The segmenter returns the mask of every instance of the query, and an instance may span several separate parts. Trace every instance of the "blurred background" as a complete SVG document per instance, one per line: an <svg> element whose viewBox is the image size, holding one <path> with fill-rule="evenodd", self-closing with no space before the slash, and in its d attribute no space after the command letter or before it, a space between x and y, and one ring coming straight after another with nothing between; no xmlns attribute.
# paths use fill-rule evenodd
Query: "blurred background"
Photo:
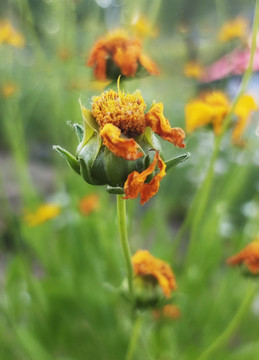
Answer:
<svg viewBox="0 0 259 360"><path fill-rule="evenodd" d="M239 38L226 42L220 42L218 35L223 24L237 17L245 18L251 35L255 1L250 0L209 0L132 0L1 0L0 6L0 280L0 360L43 360L124 359L131 331L128 304L120 295L118 290L125 276L125 269L118 237L116 217L116 199L101 187L90 186L73 172L51 147L58 144L75 153L78 141L71 125L82 122L79 98L86 107L91 107L91 97L101 93L108 84L94 79L92 68L85 66L95 41L114 28L125 28L131 36L141 38L145 52L157 63L161 71L161 75L129 79L124 86L130 92L140 89L148 109L154 100L164 102L165 114L172 126L185 127L185 105L202 90L215 89L226 91L232 100L236 94L242 77L242 73L204 80L185 71L185 65L192 60L206 69L223 56L245 46ZM170 263L176 275L178 286L175 301L182 313L178 320L157 321L148 311L134 359L194 359L217 338L229 323L238 309L251 280L241 276L240 272L226 267L225 259L258 236L259 204L259 180L258 176L259 156L258 140L259 130L258 112L253 114L245 133L245 146L233 146L229 132L224 138L215 167L212 189L191 259L187 265L184 261L189 237L188 228L178 243L174 241L207 171L213 149L214 135L211 129L201 128L187 136L186 149L191 155L188 161L174 169L162 181L158 194L142 208L137 200L127 201L129 236L133 253L140 248L146 249ZM217 350L216 358L242 360L259 358L259 290L241 324L226 344ZM259 103L258 74L255 69L246 91ZM185 153L163 140L165 159ZM6 40L7 27L12 33L11 40Z"/></svg>

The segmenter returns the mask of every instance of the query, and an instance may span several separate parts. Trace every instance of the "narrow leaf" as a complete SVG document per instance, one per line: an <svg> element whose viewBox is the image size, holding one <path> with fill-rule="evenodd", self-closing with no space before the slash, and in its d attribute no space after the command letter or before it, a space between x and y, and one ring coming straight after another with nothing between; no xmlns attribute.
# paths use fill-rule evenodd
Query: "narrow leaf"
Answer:
<svg viewBox="0 0 259 360"><path fill-rule="evenodd" d="M167 171L171 168L177 166L178 164L183 162L189 158L190 154L191 153L186 153L188 154L184 154L174 158L170 159L166 161L165 160L166 167L166 171Z"/></svg>
<svg viewBox="0 0 259 360"><path fill-rule="evenodd" d="M73 155L63 148L59 146L53 146L53 149L57 151L61 156L65 158L67 162L72 169L79 174L80 174L80 168L79 164L77 160Z"/></svg>
<svg viewBox="0 0 259 360"><path fill-rule="evenodd" d="M78 124L74 124L73 126L75 130L77 136L80 142L83 140L84 130L82 126Z"/></svg>

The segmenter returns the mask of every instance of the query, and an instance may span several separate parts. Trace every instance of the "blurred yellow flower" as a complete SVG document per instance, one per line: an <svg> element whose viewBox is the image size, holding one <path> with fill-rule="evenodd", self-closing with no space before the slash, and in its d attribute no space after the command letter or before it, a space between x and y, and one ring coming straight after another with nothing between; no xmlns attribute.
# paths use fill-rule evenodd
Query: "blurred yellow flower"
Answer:
<svg viewBox="0 0 259 360"><path fill-rule="evenodd" d="M228 258L226 262L227 262L227 264L232 266L237 265L241 265L241 264L245 265L252 274L259 274L259 238L257 238L257 239L246 246L245 248L235 255Z"/></svg>
<svg viewBox="0 0 259 360"><path fill-rule="evenodd" d="M0 44L8 44L18 48L23 48L25 44L25 39L23 35L21 33L14 29L10 22L7 20L3 20L1 21L0 22Z"/></svg>
<svg viewBox="0 0 259 360"><path fill-rule="evenodd" d="M162 309L154 309L153 311L153 315L155 319L164 319L173 320L178 319L181 315L180 309L175 305L170 304L166 304Z"/></svg>
<svg viewBox="0 0 259 360"><path fill-rule="evenodd" d="M33 213L29 213L25 214L24 219L25 222L30 226L36 226L56 217L59 215L61 210L59 206L52 204L44 204L40 206L39 206L35 212Z"/></svg>
<svg viewBox="0 0 259 360"><path fill-rule="evenodd" d="M79 206L80 212L84 215L88 215L99 208L99 196L96 194L93 194L86 196L80 200Z"/></svg>
<svg viewBox="0 0 259 360"><path fill-rule="evenodd" d="M221 133L223 121L228 112L230 111L231 105L227 96L223 92L217 91L213 91L202 95L202 96L191 101L185 106L186 131L189 133L200 127L210 124L213 126L215 134L218 135ZM257 110L257 106L253 98L248 95L242 95L234 109L234 113L237 117L237 121L234 127L232 138L233 142L237 144L239 143L241 138L248 123L248 119L251 112Z"/></svg>
<svg viewBox="0 0 259 360"><path fill-rule="evenodd" d="M1 95L3 98L7 98L10 97L19 91L19 86L12 82L5 82L1 87Z"/></svg>
<svg viewBox="0 0 259 360"><path fill-rule="evenodd" d="M176 283L174 274L169 265L163 261L159 259L152 256L148 251L144 250L138 250L132 258L133 269L136 276L139 276L144 278L148 276L153 277L157 281L166 297L170 297L172 291L176 289Z"/></svg>
<svg viewBox="0 0 259 360"><path fill-rule="evenodd" d="M202 77L203 73L203 68L198 62L194 61L189 61L184 65L183 72L185 76L190 78L194 78L198 80Z"/></svg>
<svg viewBox="0 0 259 360"><path fill-rule="evenodd" d="M158 34L158 28L156 27L154 28L153 24L143 15L139 15L135 17L132 22L131 27L132 32L138 37L143 39L146 38L150 37L153 38L157 36Z"/></svg>
<svg viewBox="0 0 259 360"><path fill-rule="evenodd" d="M218 37L221 42L227 42L236 38L241 39L246 39L248 32L248 23L246 19L242 17L236 17L238 18L232 20L225 23L224 23L219 32Z"/></svg>

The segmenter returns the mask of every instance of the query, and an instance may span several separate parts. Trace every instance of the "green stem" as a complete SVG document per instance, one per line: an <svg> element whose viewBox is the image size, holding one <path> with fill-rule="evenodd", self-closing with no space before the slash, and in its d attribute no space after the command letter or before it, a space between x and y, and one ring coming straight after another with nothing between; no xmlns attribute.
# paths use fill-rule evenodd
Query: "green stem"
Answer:
<svg viewBox="0 0 259 360"><path fill-rule="evenodd" d="M133 300L133 271L131 259L131 254L127 235L126 214L126 205L125 200L122 199L123 195L117 195L117 212L119 229L120 235L120 239L124 257L126 264L127 269L128 285L129 292L131 299L132 302Z"/></svg>
<svg viewBox="0 0 259 360"><path fill-rule="evenodd" d="M139 316L138 316L135 321L132 331L132 333L130 341L128 347L126 355L125 360L132 360L136 347L140 331L142 322L142 318Z"/></svg>
<svg viewBox="0 0 259 360"><path fill-rule="evenodd" d="M236 329L240 323L242 319L248 310L252 300L256 292L257 288L253 285L249 290L243 301L240 306L237 312L232 320L220 336L216 338L212 344L198 357L198 360L205 360L209 358L214 352L225 344L229 339Z"/></svg>
<svg viewBox="0 0 259 360"><path fill-rule="evenodd" d="M209 197L211 188L213 182L214 168L220 149L223 137L228 128L230 123L236 106L239 101L241 96L243 95L249 80L252 74L254 56L256 48L256 38L257 32L259 25L259 0L257 0L256 5L254 17L252 40L251 50L249 62L248 66L244 74L238 93L231 106L230 110L225 118L223 122L222 130L220 135L216 137L215 142L214 150L211 158L209 168L204 181L201 186L201 194L199 190L195 196L199 195L199 206L196 211L192 226L189 246L187 256L187 263L189 263L192 255L192 251L194 247L194 243L197 237L199 231L200 225L201 220L208 202ZM196 196L194 201L196 204Z"/></svg>

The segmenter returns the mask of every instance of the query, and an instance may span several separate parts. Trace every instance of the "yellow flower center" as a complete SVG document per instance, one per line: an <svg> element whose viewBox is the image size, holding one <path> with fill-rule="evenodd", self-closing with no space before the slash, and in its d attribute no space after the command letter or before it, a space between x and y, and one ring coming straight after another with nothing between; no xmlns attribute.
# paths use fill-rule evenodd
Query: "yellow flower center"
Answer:
<svg viewBox="0 0 259 360"><path fill-rule="evenodd" d="M144 133L146 126L145 115L144 110L145 112L146 105L139 91L134 92L136 93L131 94L118 91L118 93L113 90L108 91L103 93L99 96L93 97L92 113L101 129L107 124L112 124L117 127L126 135L130 136L139 135Z"/></svg>

